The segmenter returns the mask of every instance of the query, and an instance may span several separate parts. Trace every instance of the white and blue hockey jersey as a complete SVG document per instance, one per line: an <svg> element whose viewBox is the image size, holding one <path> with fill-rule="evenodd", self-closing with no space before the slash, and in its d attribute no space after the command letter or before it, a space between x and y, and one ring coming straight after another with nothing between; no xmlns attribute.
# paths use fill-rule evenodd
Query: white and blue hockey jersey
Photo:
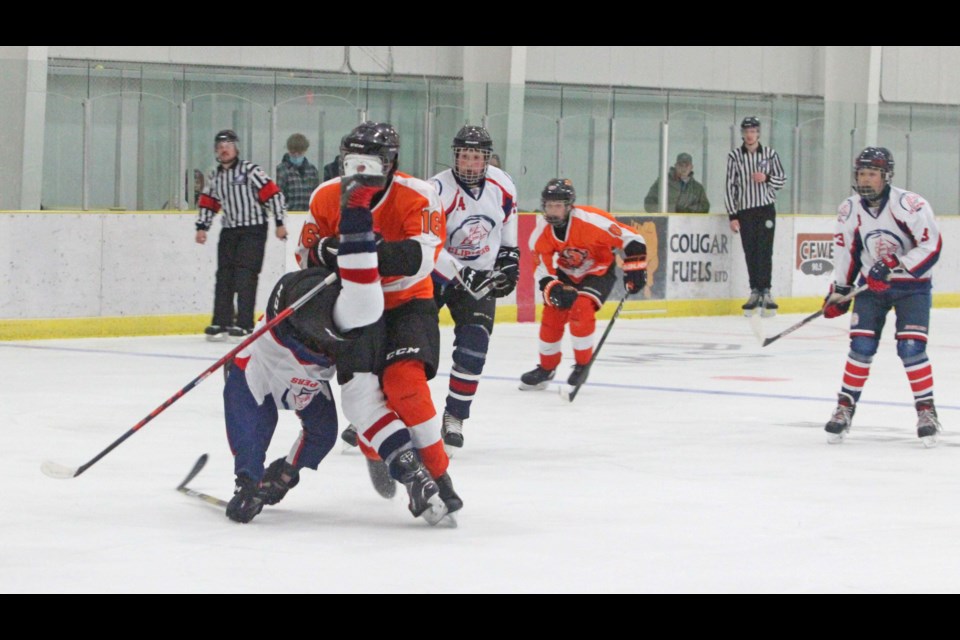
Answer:
<svg viewBox="0 0 960 640"><path fill-rule="evenodd" d="M439 194L446 223L445 251L438 257L436 270L450 280L462 265L479 270L492 270L500 247L517 247L517 190L511 178L504 171L489 165L482 186L475 190L466 187L458 182L449 168L429 180Z"/></svg>
<svg viewBox="0 0 960 640"><path fill-rule="evenodd" d="M854 284L859 274L864 280L874 264L887 255L896 255L902 267L893 271L890 278L891 284L930 286L931 269L940 257L942 240L932 209L926 199L918 194L891 186L886 200L881 201L878 209L872 210L866 207L859 195L850 196L839 205L834 241L835 282L842 285Z"/></svg>

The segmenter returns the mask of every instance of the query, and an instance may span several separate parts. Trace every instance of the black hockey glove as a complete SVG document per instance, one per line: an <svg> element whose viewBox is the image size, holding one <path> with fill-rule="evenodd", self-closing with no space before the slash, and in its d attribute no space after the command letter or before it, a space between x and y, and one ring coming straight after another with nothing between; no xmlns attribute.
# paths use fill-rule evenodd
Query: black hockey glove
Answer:
<svg viewBox="0 0 960 640"><path fill-rule="evenodd" d="M552 279L550 282L546 283L543 289L544 302L549 306L562 310L570 309L576 301L579 294L578 290L572 286L566 285L556 279Z"/></svg>
<svg viewBox="0 0 960 640"><path fill-rule="evenodd" d="M852 290L852 286L848 285L839 285L833 282L830 291L824 299L823 314L825 318L834 318L843 315L849 311L853 299L837 304L841 299L849 294Z"/></svg>
<svg viewBox="0 0 960 640"><path fill-rule="evenodd" d="M457 278L458 282L458 287L467 291L476 299L481 299L490 291L494 284L494 279L491 271L487 270L477 270L470 267L463 267L459 272Z"/></svg>
<svg viewBox="0 0 960 640"><path fill-rule="evenodd" d="M519 261L520 253L518 248L514 247L501 247L495 262L494 284L493 285L492 295L496 298L504 297L510 294L516 287L519 276Z"/></svg>
<svg viewBox="0 0 960 640"><path fill-rule="evenodd" d="M337 270L337 259L339 243L339 236L328 236L319 239L316 245L311 250L311 262L316 262L315 266L323 266L335 271Z"/></svg>
<svg viewBox="0 0 960 640"><path fill-rule="evenodd" d="M647 272L646 274L647 263L645 254L641 254L627 257L624 261L623 266L623 282L626 289L629 294L636 294L643 290L647 281Z"/></svg>

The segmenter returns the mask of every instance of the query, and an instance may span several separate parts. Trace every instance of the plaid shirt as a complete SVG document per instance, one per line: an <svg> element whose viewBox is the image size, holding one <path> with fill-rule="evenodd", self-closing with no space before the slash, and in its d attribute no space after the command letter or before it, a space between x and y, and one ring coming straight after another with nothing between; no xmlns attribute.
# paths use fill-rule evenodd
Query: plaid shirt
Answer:
<svg viewBox="0 0 960 640"><path fill-rule="evenodd" d="M310 197L312 193L321 182L317 167L311 164L306 158L300 166L293 165L289 158L289 154L285 154L282 161L276 168L277 184L284 193L288 210L297 211L308 211Z"/></svg>

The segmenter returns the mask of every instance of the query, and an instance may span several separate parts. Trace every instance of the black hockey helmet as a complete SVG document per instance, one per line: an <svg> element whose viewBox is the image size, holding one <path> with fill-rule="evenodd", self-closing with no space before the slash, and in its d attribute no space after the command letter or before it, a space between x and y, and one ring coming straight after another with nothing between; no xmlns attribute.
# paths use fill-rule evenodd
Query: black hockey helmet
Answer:
<svg viewBox="0 0 960 640"><path fill-rule="evenodd" d="M235 131L230 129L226 129L218 132L215 136L214 143L215 145L222 142L230 142L236 145L240 141Z"/></svg>
<svg viewBox="0 0 960 640"><path fill-rule="evenodd" d="M881 147L866 147L859 154L854 163L854 170L865 168L871 168L881 170L885 175L888 184L894 173L894 160L892 154L888 149Z"/></svg>
<svg viewBox="0 0 960 640"><path fill-rule="evenodd" d="M274 330L281 339L290 334L296 339L312 350L332 354L336 345L341 341L333 319L333 309L339 294L340 286L339 281L325 287L291 315ZM290 272L281 277L270 296L268 304L267 318L271 319L319 284L332 272L323 266L308 269Z"/></svg>
<svg viewBox="0 0 960 640"><path fill-rule="evenodd" d="M492 152L493 142L489 133L484 127L475 125L465 125L456 134L451 145L454 153L453 173L458 180L468 186L476 185L486 176L486 169ZM466 150L474 150L482 152L484 161L482 170L478 171L461 169L458 160L460 152Z"/></svg>
<svg viewBox="0 0 960 640"><path fill-rule="evenodd" d="M378 156L386 167L391 167L388 171L392 173L396 168L399 149L399 137L392 124L367 121L356 127L349 133L342 138L340 146L341 168L342 172L342 160L346 155L353 154L371 155Z"/></svg>
<svg viewBox="0 0 960 640"><path fill-rule="evenodd" d="M755 116L746 116L741 122L740 126L741 130L749 128L755 128L759 129L761 125L759 119Z"/></svg>
<svg viewBox="0 0 960 640"><path fill-rule="evenodd" d="M541 205L546 221L553 226L562 226L566 223L576 198L576 194L572 181L566 178L555 178L548 181L541 194ZM562 202L566 205L565 210L565 215L561 218L557 218L546 215L546 203L555 201Z"/></svg>
<svg viewBox="0 0 960 640"><path fill-rule="evenodd" d="M860 186L856 175L860 169L875 169L881 171L885 185L890 185L894 174L894 159L889 149L882 147L867 147L860 152L854 162L853 171L853 189L864 198L871 201L876 201L882 196L883 191L877 192L868 186Z"/></svg>

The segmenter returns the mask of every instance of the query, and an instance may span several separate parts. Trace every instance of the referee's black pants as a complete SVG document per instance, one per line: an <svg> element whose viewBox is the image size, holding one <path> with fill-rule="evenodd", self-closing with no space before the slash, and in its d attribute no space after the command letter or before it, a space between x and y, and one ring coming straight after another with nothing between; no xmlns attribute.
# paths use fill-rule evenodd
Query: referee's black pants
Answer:
<svg viewBox="0 0 960 640"><path fill-rule="evenodd" d="M266 224L234 228L225 228L221 230L218 246L218 267L216 277L214 312L212 324L224 327L235 326L247 329L253 329L258 278L262 268L267 237L268 225ZM234 295L237 299L236 317L234 317Z"/></svg>
<svg viewBox="0 0 960 640"><path fill-rule="evenodd" d="M751 290L763 290L771 288L772 268L772 259L775 229L775 220L776 214L774 204L742 210L738 214L738 219L740 223L740 235L744 252Z"/></svg>

